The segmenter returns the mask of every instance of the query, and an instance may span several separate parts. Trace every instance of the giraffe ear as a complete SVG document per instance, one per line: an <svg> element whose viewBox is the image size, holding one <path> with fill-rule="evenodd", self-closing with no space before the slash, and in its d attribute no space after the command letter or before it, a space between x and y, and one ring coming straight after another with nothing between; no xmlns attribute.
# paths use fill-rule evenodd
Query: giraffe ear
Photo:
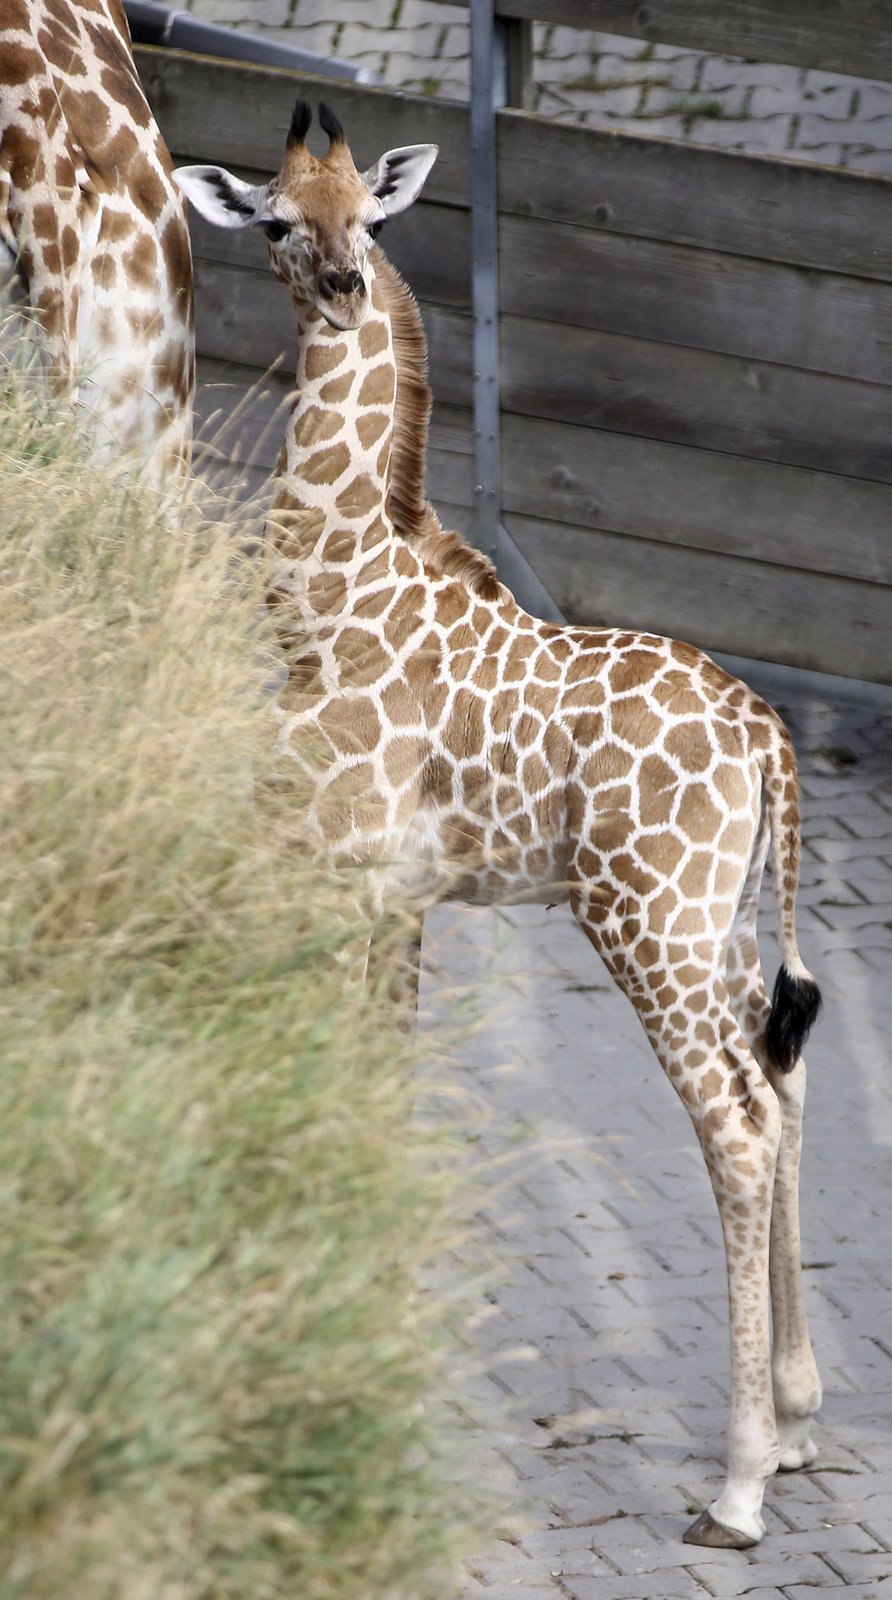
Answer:
<svg viewBox="0 0 892 1600"><path fill-rule="evenodd" d="M266 186L254 187L237 178L222 167L209 165L180 167L174 170L174 178L182 191L205 219L218 226L233 229L273 220L268 205L268 194Z"/></svg>
<svg viewBox="0 0 892 1600"><path fill-rule="evenodd" d="M393 149L385 153L376 164L361 176L366 187L380 200L386 214L393 215L407 208L417 197L437 157L439 146L428 144Z"/></svg>

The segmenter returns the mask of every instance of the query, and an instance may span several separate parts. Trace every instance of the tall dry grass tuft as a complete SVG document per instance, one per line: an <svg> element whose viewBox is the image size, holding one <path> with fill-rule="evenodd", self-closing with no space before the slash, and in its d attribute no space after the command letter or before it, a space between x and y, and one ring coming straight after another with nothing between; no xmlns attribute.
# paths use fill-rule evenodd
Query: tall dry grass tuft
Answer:
<svg viewBox="0 0 892 1600"><path fill-rule="evenodd" d="M299 843L284 848L271 804L258 813L253 786L268 765L274 732L266 687L277 668L252 571L221 532L173 531L155 503L122 475L85 463L76 436L50 403L25 387L8 391L0 420L3 754L0 770L0 898L5 956L0 1011L0 1593L12 1600L364 1600L445 1594L462 1503L437 1470L435 1393L443 1372L445 1309L435 1296L417 1294L418 1273L441 1252L455 1216L449 1140L412 1122L411 1044L389 1031L373 1000L345 991L332 950L344 940L338 885Z"/></svg>

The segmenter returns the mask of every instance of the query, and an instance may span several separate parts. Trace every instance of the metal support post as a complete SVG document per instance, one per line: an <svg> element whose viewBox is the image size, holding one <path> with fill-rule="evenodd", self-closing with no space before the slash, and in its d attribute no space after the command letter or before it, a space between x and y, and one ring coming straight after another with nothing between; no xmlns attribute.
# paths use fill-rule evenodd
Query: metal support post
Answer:
<svg viewBox="0 0 892 1600"><path fill-rule="evenodd" d="M500 440L498 239L496 140L496 109L506 103L508 92L509 40L500 19L494 18L492 0L473 0L470 9L471 45L471 173L474 339L475 496L476 504L472 538L495 562L499 575L529 612L551 621L564 620L557 606L501 523L501 463Z"/></svg>

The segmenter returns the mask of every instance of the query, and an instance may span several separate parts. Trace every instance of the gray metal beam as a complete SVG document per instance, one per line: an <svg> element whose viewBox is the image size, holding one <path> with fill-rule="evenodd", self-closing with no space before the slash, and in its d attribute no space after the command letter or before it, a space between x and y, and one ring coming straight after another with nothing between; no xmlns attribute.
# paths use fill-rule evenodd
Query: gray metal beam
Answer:
<svg viewBox="0 0 892 1600"><path fill-rule="evenodd" d="M472 281L474 322L475 515L470 537L495 562L500 578L511 588L519 602L531 613L549 621L564 621L563 615L528 562L501 523L501 487L498 242L496 138L495 110L508 100L509 38L493 16L492 0L478 0L471 8L471 110Z"/></svg>
<svg viewBox="0 0 892 1600"><path fill-rule="evenodd" d="M336 77L360 83L373 83L377 81L375 74L366 68L309 53L294 46L199 20L187 12L173 9L150 0L124 0L124 6L134 43L164 46L202 54L330 77Z"/></svg>

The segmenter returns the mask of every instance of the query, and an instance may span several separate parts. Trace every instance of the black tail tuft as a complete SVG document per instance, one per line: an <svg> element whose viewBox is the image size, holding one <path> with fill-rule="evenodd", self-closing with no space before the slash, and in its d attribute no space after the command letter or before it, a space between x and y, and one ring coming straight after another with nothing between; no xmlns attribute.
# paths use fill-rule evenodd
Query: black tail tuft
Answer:
<svg viewBox="0 0 892 1600"><path fill-rule="evenodd" d="M799 978L782 965L776 980L765 1036L765 1043L769 1058L781 1071L789 1072L795 1065L822 1004L820 989L811 978Z"/></svg>

